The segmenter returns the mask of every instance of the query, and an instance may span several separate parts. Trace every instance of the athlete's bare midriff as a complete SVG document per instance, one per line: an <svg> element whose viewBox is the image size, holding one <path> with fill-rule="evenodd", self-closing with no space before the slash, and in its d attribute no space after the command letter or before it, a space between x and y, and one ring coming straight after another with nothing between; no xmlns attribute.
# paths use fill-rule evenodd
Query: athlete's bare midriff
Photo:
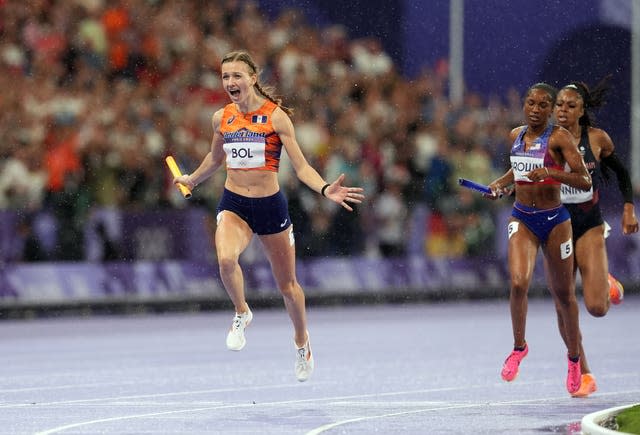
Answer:
<svg viewBox="0 0 640 435"><path fill-rule="evenodd" d="M227 169L227 176L225 184L225 188L240 195L254 198L272 196L280 190L276 172L267 170L249 170Z"/></svg>
<svg viewBox="0 0 640 435"><path fill-rule="evenodd" d="M560 192L560 185L540 184L519 184L516 193L516 201L524 205L541 209L550 209L561 205Z"/></svg>

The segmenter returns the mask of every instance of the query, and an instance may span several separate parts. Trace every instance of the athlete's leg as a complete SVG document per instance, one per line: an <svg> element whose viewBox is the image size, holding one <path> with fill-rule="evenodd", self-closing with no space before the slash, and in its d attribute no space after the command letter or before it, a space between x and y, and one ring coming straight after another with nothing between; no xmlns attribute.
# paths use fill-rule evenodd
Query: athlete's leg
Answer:
<svg viewBox="0 0 640 435"><path fill-rule="evenodd" d="M303 347L307 341L307 327L305 303L305 297L302 289L297 280L295 272L295 242L293 232L293 226L289 226L286 230L276 234L262 235L260 237L271 265L274 277L279 290L283 296L285 305L294 327L294 340L298 348Z"/></svg>
<svg viewBox="0 0 640 435"><path fill-rule="evenodd" d="M559 328L567 347L569 356L576 357L580 355L580 336L577 301L575 293L574 264L573 248L571 234L571 222L567 220L557 226L552 230L546 244L542 247L545 259L546 274L552 296L553 296L559 318Z"/></svg>
<svg viewBox="0 0 640 435"><path fill-rule="evenodd" d="M566 346L568 346L567 337L559 303L552 290L551 291L555 305L557 316L558 329L562 339ZM583 348L582 341L582 336L579 330L580 350L581 359L580 357L581 370L583 374L590 373L590 369L588 365L587 359ZM545 270L545 275L547 279L547 284L550 290L551 286L550 280L546 272L550 269L545 256L543 259ZM575 280L575 262L574 258L574 282Z"/></svg>
<svg viewBox="0 0 640 435"><path fill-rule="evenodd" d="M578 328L579 349L580 355L580 369L581 377L580 388L571 394L575 397L586 397L598 390L595 377L591 372L583 346L581 333ZM568 347L567 333L564 324L559 305L555 297L554 296L554 301L556 304L557 317L560 334L566 346Z"/></svg>
<svg viewBox="0 0 640 435"><path fill-rule="evenodd" d="M250 242L253 234L247 223L234 213L225 209L217 215L217 226L215 234L215 243L218 263L222 281L227 292L235 308L236 313L245 313L249 309L245 298L243 274L239 262L240 254L244 251Z"/></svg>
<svg viewBox="0 0 640 435"><path fill-rule="evenodd" d="M508 235L509 239L508 252L508 262L510 274L510 307L514 342L514 346L520 348L525 346L525 342L526 321L528 306L527 294L534 270L539 243L536 237L524 224L517 220L510 219Z"/></svg>
<svg viewBox="0 0 640 435"><path fill-rule="evenodd" d="M609 299L608 262L604 234L604 226L600 225L590 229L576 241L575 247L576 251L575 254L577 265L582 278L582 283L584 302L587 309L590 314L596 317L603 317L608 311L610 306Z"/></svg>
<svg viewBox="0 0 640 435"><path fill-rule="evenodd" d="M527 294L535 264L538 247L538 239L529 230L526 226L516 219L511 219L508 226L508 235L509 239L508 260L510 276L510 306L514 347L512 351L506 358L502 367L501 374L502 379L509 382L515 380L519 372L519 365L528 353L525 335L528 305Z"/></svg>
<svg viewBox="0 0 640 435"><path fill-rule="evenodd" d="M582 381L582 376L580 364L580 352L581 342L578 317L578 306L575 294L574 263L571 220L566 220L553 228L543 249L543 253L546 259L545 265L550 288L560 320L559 324L560 332L566 343L568 358L568 367L566 385L568 392L573 395L579 392Z"/></svg>

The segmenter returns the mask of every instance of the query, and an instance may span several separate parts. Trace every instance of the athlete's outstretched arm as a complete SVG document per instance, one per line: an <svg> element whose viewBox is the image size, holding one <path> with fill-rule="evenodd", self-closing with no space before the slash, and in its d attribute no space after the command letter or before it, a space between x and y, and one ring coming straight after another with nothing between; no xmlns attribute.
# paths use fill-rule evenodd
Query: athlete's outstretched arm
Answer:
<svg viewBox="0 0 640 435"><path fill-rule="evenodd" d="M342 206L349 211L353 210L349 203L361 203L364 198L363 189L359 187L350 187L342 186L344 179L344 174L340 175L333 183L327 183L314 168L310 166L303 154L299 145L296 140L294 127L288 115L282 110L277 107L272 116L272 120L275 131L279 136L288 154L298 178L310 188Z"/></svg>

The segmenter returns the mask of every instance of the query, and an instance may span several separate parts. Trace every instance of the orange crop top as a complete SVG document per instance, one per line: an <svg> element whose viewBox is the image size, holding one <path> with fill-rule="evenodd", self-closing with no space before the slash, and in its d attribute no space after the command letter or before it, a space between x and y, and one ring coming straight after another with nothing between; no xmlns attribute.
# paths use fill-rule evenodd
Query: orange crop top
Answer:
<svg viewBox="0 0 640 435"><path fill-rule="evenodd" d="M264 104L256 111L245 113L240 112L234 103L227 104L224 108L220 126L220 132L225 140L223 146L226 156L226 164L228 169L254 170L266 170L278 172L282 147L282 143L272 124L272 117L274 110L279 106L267 99Z"/></svg>

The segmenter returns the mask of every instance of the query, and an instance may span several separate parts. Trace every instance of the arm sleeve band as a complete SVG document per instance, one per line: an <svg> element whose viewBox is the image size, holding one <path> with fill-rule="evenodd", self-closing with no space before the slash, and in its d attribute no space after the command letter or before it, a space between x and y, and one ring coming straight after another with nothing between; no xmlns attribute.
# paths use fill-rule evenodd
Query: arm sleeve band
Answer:
<svg viewBox="0 0 640 435"><path fill-rule="evenodd" d="M601 163L612 170L616 175L618 182L618 187L622 194L625 203L633 203L633 189L629 173L622 162L619 159L617 155L613 152L608 156L601 159Z"/></svg>

